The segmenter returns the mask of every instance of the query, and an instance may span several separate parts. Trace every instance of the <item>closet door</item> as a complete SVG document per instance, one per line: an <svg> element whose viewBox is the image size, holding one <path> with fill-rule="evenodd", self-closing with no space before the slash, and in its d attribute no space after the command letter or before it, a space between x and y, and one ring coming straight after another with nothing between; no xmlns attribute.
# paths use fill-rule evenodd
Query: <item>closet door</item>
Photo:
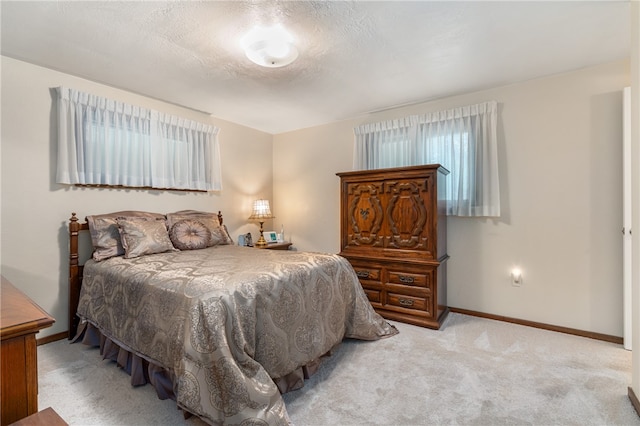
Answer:
<svg viewBox="0 0 640 426"><path fill-rule="evenodd" d="M631 295L632 277L632 225L631 221L632 215L632 191L631 187L632 177L631 164L632 166L631 143L631 121L630 104L631 100L630 91L630 87L626 87L623 93L623 226L622 230L623 238L623 313L624 317L623 344L625 349L631 350L632 344L632 299Z"/></svg>

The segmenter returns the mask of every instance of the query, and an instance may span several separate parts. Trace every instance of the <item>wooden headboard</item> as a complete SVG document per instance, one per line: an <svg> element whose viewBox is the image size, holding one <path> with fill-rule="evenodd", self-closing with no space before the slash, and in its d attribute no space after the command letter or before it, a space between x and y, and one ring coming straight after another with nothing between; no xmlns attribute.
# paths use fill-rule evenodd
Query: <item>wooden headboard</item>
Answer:
<svg viewBox="0 0 640 426"><path fill-rule="evenodd" d="M83 274L83 266L79 262L79 245L78 243L80 231L89 231L89 226L85 217L84 222L80 222L75 212L73 212L69 221L69 309L68 313L69 325L68 338L71 339L76 335L79 323L79 319L76 314L78 306ZM220 224L223 224L222 212L218 211L218 219Z"/></svg>

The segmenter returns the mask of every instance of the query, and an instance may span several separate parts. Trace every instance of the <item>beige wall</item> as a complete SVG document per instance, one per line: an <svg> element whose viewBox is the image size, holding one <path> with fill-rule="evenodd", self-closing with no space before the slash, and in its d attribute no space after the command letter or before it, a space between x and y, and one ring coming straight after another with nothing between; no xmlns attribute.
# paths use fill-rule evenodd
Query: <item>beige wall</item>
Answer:
<svg viewBox="0 0 640 426"><path fill-rule="evenodd" d="M622 336L622 265L621 261L622 175L622 89L629 84L629 63L625 61L606 64L574 72L369 115L360 119L329 124L274 136L274 211L295 245L302 250L339 251L339 181L334 173L351 170L353 154L353 128L360 124L493 100L499 103L499 151L502 209L500 219L450 218L448 226L450 260L448 266L448 302L450 306L612 335ZM523 271L524 285L518 288L510 285L509 271L517 264Z"/></svg>
<svg viewBox="0 0 640 426"><path fill-rule="evenodd" d="M72 211L82 218L89 214L129 209L145 210L164 213L184 209L196 209L210 211L222 210L227 225L235 240L238 233L252 231L257 237L257 226L247 221L254 197L272 197L272 135L213 118L207 115L8 58L1 57L2 72L1 129L1 250L2 274L57 319L54 326L41 332L38 338L68 330L67 311L68 238L65 227ZM81 189L55 184L56 133L55 114L51 89L61 85L66 86L215 125L221 129L219 137L223 162L223 191L216 194L136 190Z"/></svg>

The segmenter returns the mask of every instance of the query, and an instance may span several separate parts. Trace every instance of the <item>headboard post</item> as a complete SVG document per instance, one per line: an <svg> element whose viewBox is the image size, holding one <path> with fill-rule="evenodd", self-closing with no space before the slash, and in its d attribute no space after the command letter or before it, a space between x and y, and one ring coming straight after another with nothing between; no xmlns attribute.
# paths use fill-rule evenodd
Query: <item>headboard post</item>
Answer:
<svg viewBox="0 0 640 426"><path fill-rule="evenodd" d="M81 284L82 268L79 264L78 247L78 239L79 231L83 228L74 211L69 221L69 235L70 239L69 248L70 251L69 262L69 327L68 338L71 339L75 336L79 321L76 313L79 301Z"/></svg>

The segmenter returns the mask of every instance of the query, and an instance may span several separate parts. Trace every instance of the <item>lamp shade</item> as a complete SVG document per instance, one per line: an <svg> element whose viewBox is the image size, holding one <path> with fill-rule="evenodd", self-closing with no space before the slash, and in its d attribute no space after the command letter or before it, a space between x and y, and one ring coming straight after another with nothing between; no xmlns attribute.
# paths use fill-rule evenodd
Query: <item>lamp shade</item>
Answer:
<svg viewBox="0 0 640 426"><path fill-rule="evenodd" d="M249 218L251 220L261 220L270 219L274 217L271 212L270 208L269 201L265 199L254 200L253 208L253 212Z"/></svg>

